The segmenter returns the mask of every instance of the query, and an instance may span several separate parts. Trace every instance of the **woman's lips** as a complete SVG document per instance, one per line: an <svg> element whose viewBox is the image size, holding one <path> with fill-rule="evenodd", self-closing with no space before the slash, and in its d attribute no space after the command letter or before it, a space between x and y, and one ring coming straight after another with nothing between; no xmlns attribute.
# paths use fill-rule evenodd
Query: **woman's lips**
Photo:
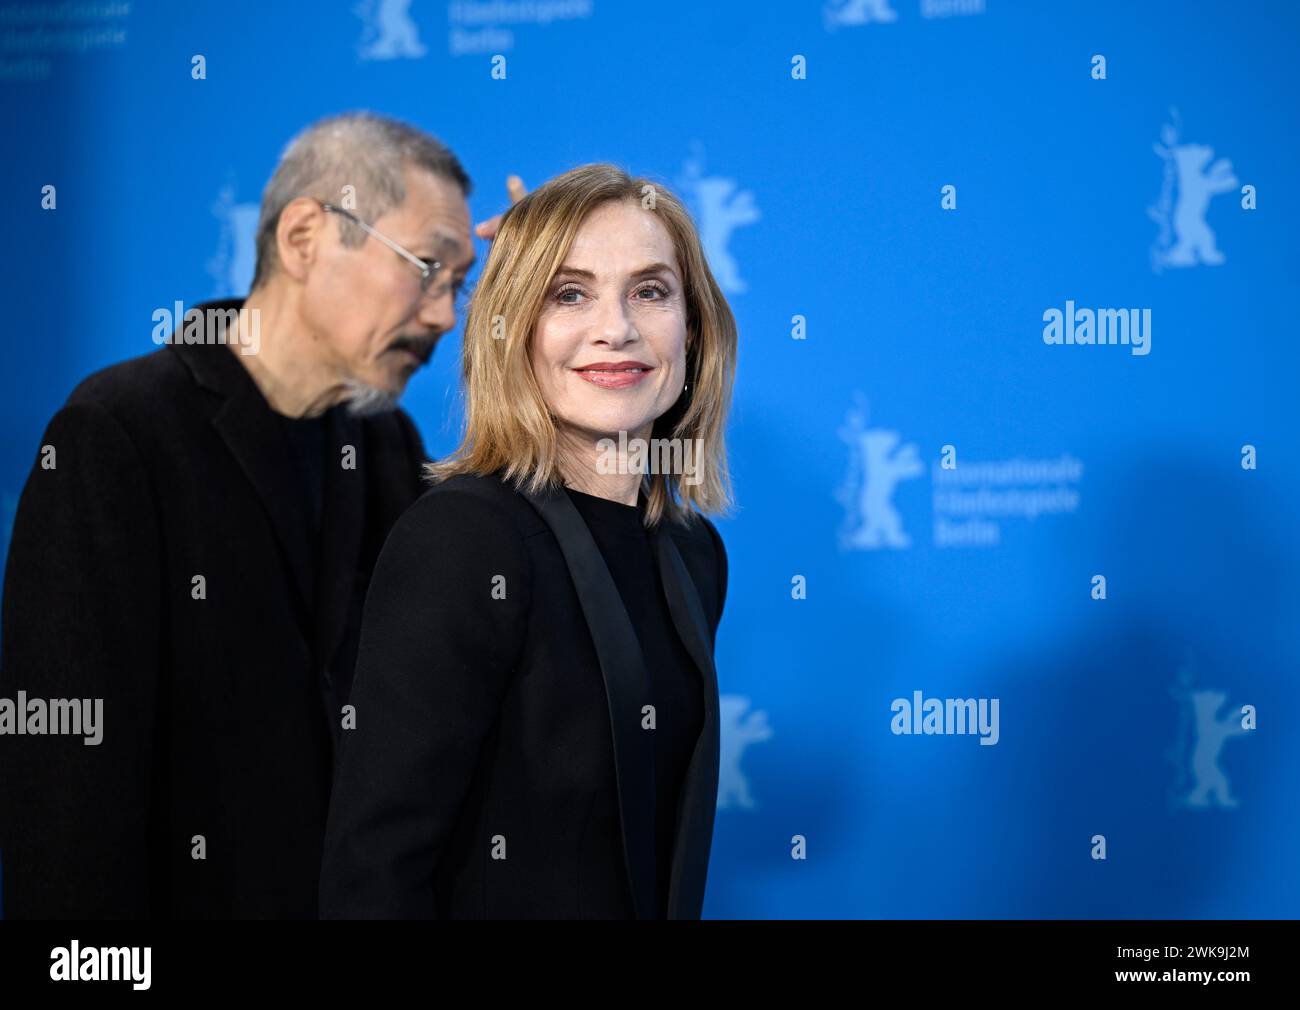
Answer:
<svg viewBox="0 0 1300 1010"><path fill-rule="evenodd" d="M638 385L654 370L650 366L639 363L630 363L621 365L598 364L575 369L576 373L587 382L605 389L620 389Z"/></svg>

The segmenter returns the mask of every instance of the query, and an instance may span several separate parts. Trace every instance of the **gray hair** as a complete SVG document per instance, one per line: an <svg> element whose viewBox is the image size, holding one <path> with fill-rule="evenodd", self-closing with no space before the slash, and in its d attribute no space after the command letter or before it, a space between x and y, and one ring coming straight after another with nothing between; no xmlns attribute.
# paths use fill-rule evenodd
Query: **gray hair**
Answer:
<svg viewBox="0 0 1300 1010"><path fill-rule="evenodd" d="M432 135L400 121L368 112L354 112L325 118L307 127L288 144L264 192L256 234L256 266L251 288L256 289L266 282L279 265L275 237L281 213L292 200L305 196L347 207L368 225L406 200L404 170L410 166L456 182L465 196L470 195L471 181L455 155ZM346 246L355 248L365 242L365 231L339 214L340 241ZM357 198L355 209L344 204L344 186L352 186Z"/></svg>
<svg viewBox="0 0 1300 1010"><path fill-rule="evenodd" d="M345 379L346 392L345 399L347 412L356 417L366 417L396 409L399 402L399 395L354 378Z"/></svg>

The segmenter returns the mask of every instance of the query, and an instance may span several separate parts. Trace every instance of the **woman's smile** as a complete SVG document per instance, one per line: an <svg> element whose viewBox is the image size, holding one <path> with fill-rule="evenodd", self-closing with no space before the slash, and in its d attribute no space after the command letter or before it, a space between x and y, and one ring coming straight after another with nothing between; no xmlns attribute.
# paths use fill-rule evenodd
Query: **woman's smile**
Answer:
<svg viewBox="0 0 1300 1010"><path fill-rule="evenodd" d="M603 361L577 367L573 369L582 379L594 385L608 389L622 389L638 385L654 370L652 366L639 361L618 362L614 361Z"/></svg>

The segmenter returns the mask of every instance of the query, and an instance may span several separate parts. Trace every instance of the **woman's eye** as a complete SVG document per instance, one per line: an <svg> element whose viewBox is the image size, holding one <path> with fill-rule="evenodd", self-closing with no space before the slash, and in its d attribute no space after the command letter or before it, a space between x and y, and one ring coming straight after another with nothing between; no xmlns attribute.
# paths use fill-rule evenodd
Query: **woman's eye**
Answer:
<svg viewBox="0 0 1300 1010"><path fill-rule="evenodd" d="M636 295L641 300L655 300L656 297L660 298L667 297L668 291L664 285L658 283L654 283L645 286L637 290ZM654 297L646 298L647 293Z"/></svg>
<svg viewBox="0 0 1300 1010"><path fill-rule="evenodd" d="M563 287L557 291L555 298L562 304L577 304L577 296L581 295L580 289L573 287Z"/></svg>

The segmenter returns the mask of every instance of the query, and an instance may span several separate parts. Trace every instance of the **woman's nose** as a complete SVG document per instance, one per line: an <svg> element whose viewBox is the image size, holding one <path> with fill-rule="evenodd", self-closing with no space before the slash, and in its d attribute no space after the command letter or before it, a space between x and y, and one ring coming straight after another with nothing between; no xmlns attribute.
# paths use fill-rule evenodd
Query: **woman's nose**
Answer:
<svg viewBox="0 0 1300 1010"><path fill-rule="evenodd" d="M606 301L607 307L600 318L598 328L601 339L613 348L638 339L638 335L630 313L622 298Z"/></svg>

